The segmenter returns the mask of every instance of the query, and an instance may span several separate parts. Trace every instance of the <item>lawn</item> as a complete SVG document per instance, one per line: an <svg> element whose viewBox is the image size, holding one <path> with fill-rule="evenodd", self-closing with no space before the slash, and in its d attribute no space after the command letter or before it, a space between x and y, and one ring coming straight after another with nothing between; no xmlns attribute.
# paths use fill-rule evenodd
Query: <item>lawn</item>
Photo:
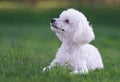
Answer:
<svg viewBox="0 0 120 82"><path fill-rule="evenodd" d="M57 9L41 11L38 12L34 11L17 10L15 11L5 11L1 10L0 13L0 66L0 82L119 82L120 80L120 50L120 23L119 25L120 17L120 10L100 9L85 8L81 8L81 11L83 11L93 25L93 28L96 35L96 39L91 43L93 44L98 48L101 53L103 60L105 68L105 69L102 70L90 71L88 75L70 75L68 69L64 69L60 67L55 68L50 71L44 73L42 72L42 68L48 65L52 61L55 56L55 54L60 45L60 42L56 36L50 29L49 22L52 17L58 17L58 14L64 9Z"/></svg>

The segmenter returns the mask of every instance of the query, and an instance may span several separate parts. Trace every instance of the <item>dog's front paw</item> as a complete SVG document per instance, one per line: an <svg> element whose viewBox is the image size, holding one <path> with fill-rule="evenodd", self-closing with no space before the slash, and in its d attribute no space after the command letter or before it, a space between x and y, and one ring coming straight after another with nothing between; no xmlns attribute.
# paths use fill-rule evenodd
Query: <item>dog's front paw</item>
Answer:
<svg viewBox="0 0 120 82"><path fill-rule="evenodd" d="M43 72L50 70L50 66L45 67L43 68Z"/></svg>
<svg viewBox="0 0 120 82"><path fill-rule="evenodd" d="M79 73L77 72L79 71L75 70L69 73L72 75L77 74Z"/></svg>
<svg viewBox="0 0 120 82"><path fill-rule="evenodd" d="M75 70L70 73L71 74L88 74L88 70L83 69L81 70Z"/></svg>
<svg viewBox="0 0 120 82"><path fill-rule="evenodd" d="M47 67L44 67L43 70L44 73L47 69Z"/></svg>
<svg viewBox="0 0 120 82"><path fill-rule="evenodd" d="M88 74L88 70L83 69L78 72L81 74Z"/></svg>

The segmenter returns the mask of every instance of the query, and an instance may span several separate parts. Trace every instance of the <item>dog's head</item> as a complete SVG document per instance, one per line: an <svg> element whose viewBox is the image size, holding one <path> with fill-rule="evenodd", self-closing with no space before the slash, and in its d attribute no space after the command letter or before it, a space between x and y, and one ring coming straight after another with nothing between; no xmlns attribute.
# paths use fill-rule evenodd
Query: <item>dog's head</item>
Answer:
<svg viewBox="0 0 120 82"><path fill-rule="evenodd" d="M51 23L51 27L52 31L54 31L57 35L61 41L65 41L68 40L72 41L76 43L83 44L88 43L94 39L94 34L92 29L90 25L89 24L89 23L84 15L80 12L74 9L69 9L64 11L60 14L59 18L54 18L52 19L50 25Z"/></svg>

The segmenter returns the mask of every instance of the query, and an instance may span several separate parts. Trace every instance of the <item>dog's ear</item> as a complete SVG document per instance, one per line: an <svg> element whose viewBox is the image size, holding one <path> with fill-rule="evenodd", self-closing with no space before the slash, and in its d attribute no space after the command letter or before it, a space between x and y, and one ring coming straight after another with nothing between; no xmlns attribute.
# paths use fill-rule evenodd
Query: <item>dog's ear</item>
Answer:
<svg viewBox="0 0 120 82"><path fill-rule="evenodd" d="M85 44L91 42L93 40L94 40L95 37L94 34L92 27L90 26L88 21L86 20L84 20L78 24L78 27L73 37L73 41L76 43L81 44Z"/></svg>

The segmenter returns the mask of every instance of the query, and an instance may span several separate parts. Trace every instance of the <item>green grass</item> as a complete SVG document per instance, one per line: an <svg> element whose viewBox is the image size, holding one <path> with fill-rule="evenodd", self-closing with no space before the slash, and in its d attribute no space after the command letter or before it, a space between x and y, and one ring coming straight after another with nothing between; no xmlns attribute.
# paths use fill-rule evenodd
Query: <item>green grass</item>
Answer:
<svg viewBox="0 0 120 82"><path fill-rule="evenodd" d="M21 13L20 11L15 12L7 11L1 11L0 16L1 17L0 21L0 82L119 82L120 80L120 63L119 65L120 59L120 49L119 51L120 43L120 35L119 30L120 30L119 26L120 26L117 22L111 24L111 20L108 19L114 19L114 17L111 18L107 17L108 13L111 12L108 16L112 16L114 14L110 10L106 11L104 15L101 16L102 12L98 12L98 10L96 10L97 12L93 14L92 15L89 9L86 11L83 7L82 11L85 11L86 15L91 16L89 19L90 20L96 24L93 24L94 31L96 35L96 39L91 43L93 44L98 48L102 56L105 68L105 69L102 70L90 71L88 75L70 75L68 69L64 69L60 67L57 67L49 71L44 73L42 72L42 68L50 64L50 62L54 59L55 55L56 52L60 45L60 41L59 41L54 33L50 30L49 23L50 18L55 17L53 16L58 17L58 12L59 14L62 9L57 9L53 10L55 11L54 13L49 11L47 13L43 12L25 12ZM102 23L102 19L99 18L101 17L95 18L98 14L102 17L106 17L104 20L109 22L109 24L104 23L103 25ZM119 14L115 14L115 15L118 21L119 19ZM14 20L12 18L15 16ZM99 20L100 21L95 21L95 20ZM94 20L92 19L93 16ZM4 19L3 21L1 20ZM100 23L98 22L101 21Z"/></svg>

